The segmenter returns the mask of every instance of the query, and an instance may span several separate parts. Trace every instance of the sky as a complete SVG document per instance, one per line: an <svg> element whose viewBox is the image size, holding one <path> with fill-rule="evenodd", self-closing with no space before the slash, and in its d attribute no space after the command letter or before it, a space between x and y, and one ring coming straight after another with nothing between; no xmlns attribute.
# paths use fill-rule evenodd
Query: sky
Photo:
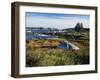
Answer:
<svg viewBox="0 0 100 80"><path fill-rule="evenodd" d="M52 28L63 29L70 28L74 28L77 23L78 22L82 22L83 23L83 27L85 28L89 28L90 26L89 27L90 23L90 16L89 15L85 15L73 14L65 14L51 13L38 13L30 12L26 12L25 15L25 21L26 27L37 27Z"/></svg>

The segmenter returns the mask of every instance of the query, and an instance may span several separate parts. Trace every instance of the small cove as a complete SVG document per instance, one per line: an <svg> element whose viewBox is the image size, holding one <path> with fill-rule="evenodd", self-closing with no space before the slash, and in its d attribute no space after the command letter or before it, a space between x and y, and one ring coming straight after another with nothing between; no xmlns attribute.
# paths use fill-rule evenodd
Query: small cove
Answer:
<svg viewBox="0 0 100 80"><path fill-rule="evenodd" d="M59 38L56 36L54 36L42 34L34 34L36 35L30 34L32 35L28 34L26 36L26 40L39 39L50 39ZM53 46L42 46L42 48L57 48L65 50L71 50L72 48L72 46L66 42L65 41L61 41L60 40L59 45Z"/></svg>

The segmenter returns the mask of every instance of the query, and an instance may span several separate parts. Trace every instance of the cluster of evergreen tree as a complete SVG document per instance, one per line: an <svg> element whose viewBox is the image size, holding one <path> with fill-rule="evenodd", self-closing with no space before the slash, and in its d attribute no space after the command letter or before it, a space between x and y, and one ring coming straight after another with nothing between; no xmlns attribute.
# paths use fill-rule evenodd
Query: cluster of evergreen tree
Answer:
<svg viewBox="0 0 100 80"><path fill-rule="evenodd" d="M75 31L79 32L79 31L83 30L83 23L82 22L78 22L75 27Z"/></svg>

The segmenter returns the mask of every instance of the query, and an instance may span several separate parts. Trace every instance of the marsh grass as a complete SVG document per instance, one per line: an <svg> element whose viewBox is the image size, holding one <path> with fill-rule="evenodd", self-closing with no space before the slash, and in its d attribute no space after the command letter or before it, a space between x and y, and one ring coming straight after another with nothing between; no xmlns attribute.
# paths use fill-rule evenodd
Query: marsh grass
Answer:
<svg viewBox="0 0 100 80"><path fill-rule="evenodd" d="M73 37L68 38L65 36L69 33L62 35L63 34L59 34L65 38L53 39L50 40L62 41L60 40L65 40L65 39L72 43L73 44L79 47L81 49L77 50L67 50L59 49L55 48L57 49L45 48L37 48L33 47L37 44L36 43L42 43L46 42L48 45L49 43L50 38L49 40L45 39L35 39L31 40L35 43L32 45L32 47L28 45L26 45L26 67L42 66L52 66L67 65L79 65L88 64L90 63L89 58L89 39L88 39L89 37L88 32L83 32L79 33L83 36L78 39L74 39L73 34L75 34L74 32L72 35L72 31L70 35Z"/></svg>
<svg viewBox="0 0 100 80"><path fill-rule="evenodd" d="M41 49L37 49L33 51L30 49L31 50L27 50L26 58L26 62L27 66L26 64L27 67L40 66L50 66L65 65L70 65L85 64L89 64L89 53L88 48L85 48L81 50L77 51L73 50L67 51L56 49L49 49L45 48L47 49L43 49L39 48Z"/></svg>

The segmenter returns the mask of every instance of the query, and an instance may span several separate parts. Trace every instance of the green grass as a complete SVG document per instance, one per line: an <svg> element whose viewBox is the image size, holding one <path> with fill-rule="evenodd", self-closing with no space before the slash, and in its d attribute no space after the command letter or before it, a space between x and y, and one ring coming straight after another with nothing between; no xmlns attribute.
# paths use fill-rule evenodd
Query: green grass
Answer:
<svg viewBox="0 0 100 80"><path fill-rule="evenodd" d="M73 37L68 38L66 37L67 33L63 35L64 38L55 39L53 40L57 40L61 41L66 39L67 40L80 48L79 50L69 50L67 51L59 49L42 48L31 48L30 46L26 45L26 65L27 67L42 66L52 66L67 65L76 65L89 64L89 54L90 56L89 51L89 39L88 39L89 37L88 32L79 32L81 33L75 32L75 35L76 34L80 34L83 36L78 39L74 39L73 35L74 33L70 33L70 35ZM32 41L38 42L42 42L49 41L49 39L35 39Z"/></svg>
<svg viewBox="0 0 100 80"><path fill-rule="evenodd" d="M27 67L38 66L53 66L57 65L55 66L60 65L68 65L83 64L88 64L89 62L89 53L88 48L84 48L84 49L77 51L73 50L67 51L61 51L53 49L39 49L32 51L33 50L28 50L26 56L26 62L27 66L26 64Z"/></svg>

